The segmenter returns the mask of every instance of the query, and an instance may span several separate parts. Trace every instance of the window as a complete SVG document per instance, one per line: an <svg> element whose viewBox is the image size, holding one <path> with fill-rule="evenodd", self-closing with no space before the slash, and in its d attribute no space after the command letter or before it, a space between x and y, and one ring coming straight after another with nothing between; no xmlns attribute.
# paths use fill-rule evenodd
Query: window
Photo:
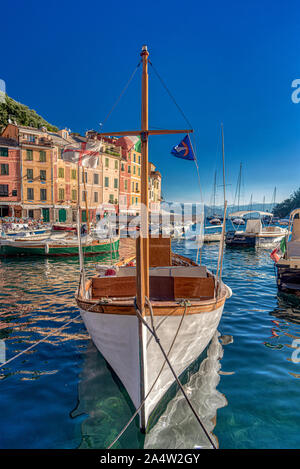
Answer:
<svg viewBox="0 0 300 469"><path fill-rule="evenodd" d="M12 196L15 196L13 197L17 196L17 190L12 190Z"/></svg>
<svg viewBox="0 0 300 469"><path fill-rule="evenodd" d="M134 154L133 157L133 161L136 162L136 154Z"/></svg>
<svg viewBox="0 0 300 469"><path fill-rule="evenodd" d="M131 166L129 164L128 169L128 173L131 173Z"/></svg>
<svg viewBox="0 0 300 469"><path fill-rule="evenodd" d="M109 187L109 178L107 177L105 177L105 187Z"/></svg>
<svg viewBox="0 0 300 469"><path fill-rule="evenodd" d="M30 218L34 218L34 211L32 210L28 210L28 217Z"/></svg>
<svg viewBox="0 0 300 469"><path fill-rule="evenodd" d="M9 165L7 164L1 164L1 175L9 175Z"/></svg>
<svg viewBox="0 0 300 469"><path fill-rule="evenodd" d="M125 170L124 165L124 163L121 163L121 171L124 171Z"/></svg>
<svg viewBox="0 0 300 469"><path fill-rule="evenodd" d="M77 175L77 173L75 169L72 169L71 172L71 177L72 179L76 179Z"/></svg>
<svg viewBox="0 0 300 469"><path fill-rule="evenodd" d="M118 167L118 162L119 161L115 160L115 169L117 170L119 166Z"/></svg>
<svg viewBox="0 0 300 469"><path fill-rule="evenodd" d="M114 203L114 196L115 195L111 194L109 196L109 201L110 203Z"/></svg>
<svg viewBox="0 0 300 469"><path fill-rule="evenodd" d="M62 167L58 168L58 177L60 178L64 178L64 168L60 168Z"/></svg>
<svg viewBox="0 0 300 469"><path fill-rule="evenodd" d="M138 192L139 188L138 183L136 183L136 192Z"/></svg>
<svg viewBox="0 0 300 469"><path fill-rule="evenodd" d="M136 167L134 165L133 170L133 174L136 174Z"/></svg>
<svg viewBox="0 0 300 469"><path fill-rule="evenodd" d="M34 200L34 189L32 188L27 188L27 199L30 200Z"/></svg>
<svg viewBox="0 0 300 469"><path fill-rule="evenodd" d="M28 180L32 180L33 178L33 169L27 169L27 178Z"/></svg>
<svg viewBox="0 0 300 469"><path fill-rule="evenodd" d="M94 192L94 202L98 202L98 192Z"/></svg>
<svg viewBox="0 0 300 469"><path fill-rule="evenodd" d="M60 188L59 191L59 195L58 197L60 201L64 200L65 198L65 192L64 188Z"/></svg>
<svg viewBox="0 0 300 469"><path fill-rule="evenodd" d="M114 179L114 188L118 188L118 179Z"/></svg>
<svg viewBox="0 0 300 469"><path fill-rule="evenodd" d="M94 184L99 184L99 174L95 173L94 174Z"/></svg>
<svg viewBox="0 0 300 469"><path fill-rule="evenodd" d="M8 185L4 184L0 184L0 196L5 197L7 197L9 195L8 190Z"/></svg>
<svg viewBox="0 0 300 469"><path fill-rule="evenodd" d="M77 190L73 189L72 192L72 200L75 201L77 200Z"/></svg>
<svg viewBox="0 0 300 469"><path fill-rule="evenodd" d="M132 182L132 192L134 192L134 182Z"/></svg>
<svg viewBox="0 0 300 469"><path fill-rule="evenodd" d="M132 197L132 206L134 203L134 197Z"/></svg>
<svg viewBox="0 0 300 469"><path fill-rule="evenodd" d="M136 200L136 204L138 204L138 198L134 199Z"/></svg>
<svg viewBox="0 0 300 469"><path fill-rule="evenodd" d="M138 167L138 176L140 176L140 167Z"/></svg>
<svg viewBox="0 0 300 469"><path fill-rule="evenodd" d="M0 147L0 156L7 157L8 155L8 148Z"/></svg>
<svg viewBox="0 0 300 469"><path fill-rule="evenodd" d="M140 165L141 161L141 156L139 154L138 158L138 162Z"/></svg>
<svg viewBox="0 0 300 469"><path fill-rule="evenodd" d="M87 183L87 172L82 172L82 183L85 183L83 182Z"/></svg>
<svg viewBox="0 0 300 469"><path fill-rule="evenodd" d="M128 181L127 178L124 182L124 187L126 191L128 188Z"/></svg>
<svg viewBox="0 0 300 469"><path fill-rule="evenodd" d="M47 198L47 193L46 189L40 189L40 199L41 201L45 201Z"/></svg>
<svg viewBox="0 0 300 469"><path fill-rule="evenodd" d="M85 201L87 200L87 195L86 191L82 191L82 200Z"/></svg>
<svg viewBox="0 0 300 469"><path fill-rule="evenodd" d="M42 150L43 151L38 152L40 153L40 156L39 161L42 162L46 162L46 152Z"/></svg>
<svg viewBox="0 0 300 469"><path fill-rule="evenodd" d="M33 152L32 150L28 150L27 148L26 153L26 160L28 161L32 161L33 159Z"/></svg>
<svg viewBox="0 0 300 469"><path fill-rule="evenodd" d="M35 136L33 135L27 135L27 140L29 140L31 142L35 142Z"/></svg>
<svg viewBox="0 0 300 469"><path fill-rule="evenodd" d="M105 158L105 167L108 168L109 168L109 158Z"/></svg>
<svg viewBox="0 0 300 469"><path fill-rule="evenodd" d="M40 170L40 180L42 181L46 181L46 170Z"/></svg>

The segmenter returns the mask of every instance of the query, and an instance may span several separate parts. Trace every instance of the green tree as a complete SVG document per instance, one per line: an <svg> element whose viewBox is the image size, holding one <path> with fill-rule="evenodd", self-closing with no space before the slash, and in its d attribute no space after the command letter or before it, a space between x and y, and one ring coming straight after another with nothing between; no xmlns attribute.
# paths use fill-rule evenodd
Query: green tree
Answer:
<svg viewBox="0 0 300 469"><path fill-rule="evenodd" d="M277 204L273 209L273 212L274 216L282 218L288 217L291 211L297 208L300 208L300 188L294 192L290 197L286 199L282 202Z"/></svg>
<svg viewBox="0 0 300 469"><path fill-rule="evenodd" d="M49 131L57 132L58 128L50 124L33 110L26 106L14 100L6 95L5 98L5 102L0 103L0 133L4 129L9 122L9 118L12 122L16 122L18 125L31 126L37 128L44 126Z"/></svg>

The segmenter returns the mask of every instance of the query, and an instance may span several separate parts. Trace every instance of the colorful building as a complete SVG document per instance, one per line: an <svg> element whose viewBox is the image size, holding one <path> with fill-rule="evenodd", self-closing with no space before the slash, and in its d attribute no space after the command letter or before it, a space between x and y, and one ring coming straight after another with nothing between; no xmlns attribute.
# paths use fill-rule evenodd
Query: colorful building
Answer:
<svg viewBox="0 0 300 469"><path fill-rule="evenodd" d="M28 217L54 223L59 222L74 223L77 219L77 208L79 200L82 221L96 222L106 211L127 212L138 212L141 199L141 161L140 142L133 146L131 140L127 137L118 138L102 137L94 131L88 131L84 137L65 129L55 132L48 132L45 127L38 129L9 123L2 133L0 140L0 216ZM63 161L63 149L72 144L82 144L95 137L102 142L97 167L92 169L80 167L76 164ZM149 203L151 211L160 206L161 192L161 176L154 165L149 163ZM79 177L79 194L78 191L78 175Z"/></svg>
<svg viewBox="0 0 300 469"><path fill-rule="evenodd" d="M11 138L17 142L21 148L21 175L20 173L22 188L22 217L26 217L50 221L50 210L52 207L52 165L53 149L52 142L45 128L39 129L23 126L18 126L13 124L9 124L3 132L2 136Z"/></svg>
<svg viewBox="0 0 300 469"><path fill-rule="evenodd" d="M149 207L151 211L156 212L160 210L161 194L161 174L157 169L156 171L156 167L153 163L149 162L148 172L149 174Z"/></svg>
<svg viewBox="0 0 300 469"><path fill-rule="evenodd" d="M17 142L13 139L2 137L0 137L0 217L10 216L11 217L21 217L22 213L21 204L21 172L20 153L20 149Z"/></svg>
<svg viewBox="0 0 300 469"><path fill-rule="evenodd" d="M108 211L113 208L118 214L119 206L119 179L120 165L122 158L122 148L116 145L116 139L114 139L103 137L97 137L102 141L101 151L101 155L103 170L103 198L102 207L104 211Z"/></svg>
<svg viewBox="0 0 300 469"><path fill-rule="evenodd" d="M127 213L128 209L131 204L131 155L130 151L132 147L132 141L127 137L121 137L116 141L116 145L121 147L121 155L119 177L119 205L120 213Z"/></svg>
<svg viewBox="0 0 300 469"><path fill-rule="evenodd" d="M138 211L140 207L141 197L141 153L137 150L141 144L137 143L130 151L131 159L131 191L130 202L132 207L136 207Z"/></svg>

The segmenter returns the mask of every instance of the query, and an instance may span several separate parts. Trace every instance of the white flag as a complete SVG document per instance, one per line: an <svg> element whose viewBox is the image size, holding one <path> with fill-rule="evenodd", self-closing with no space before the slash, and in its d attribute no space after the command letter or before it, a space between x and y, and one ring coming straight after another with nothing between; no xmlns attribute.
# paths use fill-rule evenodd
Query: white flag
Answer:
<svg viewBox="0 0 300 469"><path fill-rule="evenodd" d="M63 160L69 162L76 163L80 166L82 166L95 169L97 167L99 154L101 145L100 141L96 140L88 140L87 142L77 143L72 145L65 148L63 152Z"/></svg>

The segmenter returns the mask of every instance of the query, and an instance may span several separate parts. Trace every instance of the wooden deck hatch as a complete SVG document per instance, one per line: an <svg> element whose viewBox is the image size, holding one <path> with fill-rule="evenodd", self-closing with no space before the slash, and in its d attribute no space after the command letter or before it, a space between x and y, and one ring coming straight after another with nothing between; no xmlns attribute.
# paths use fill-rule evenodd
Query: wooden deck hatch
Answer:
<svg viewBox="0 0 300 469"><path fill-rule="evenodd" d="M190 277L154 276L150 278L150 298L157 300L168 301L172 301L183 298L190 299L205 299L214 298L214 288L215 286L213 277ZM127 276L125 277L94 277L92 280L92 296L94 299L107 297L112 298L117 298L132 297L136 296L136 276Z"/></svg>
<svg viewBox="0 0 300 469"><path fill-rule="evenodd" d="M152 267L164 266L168 266L172 264L171 247L171 238L162 238L164 237L153 238L149 237L149 266Z"/></svg>

